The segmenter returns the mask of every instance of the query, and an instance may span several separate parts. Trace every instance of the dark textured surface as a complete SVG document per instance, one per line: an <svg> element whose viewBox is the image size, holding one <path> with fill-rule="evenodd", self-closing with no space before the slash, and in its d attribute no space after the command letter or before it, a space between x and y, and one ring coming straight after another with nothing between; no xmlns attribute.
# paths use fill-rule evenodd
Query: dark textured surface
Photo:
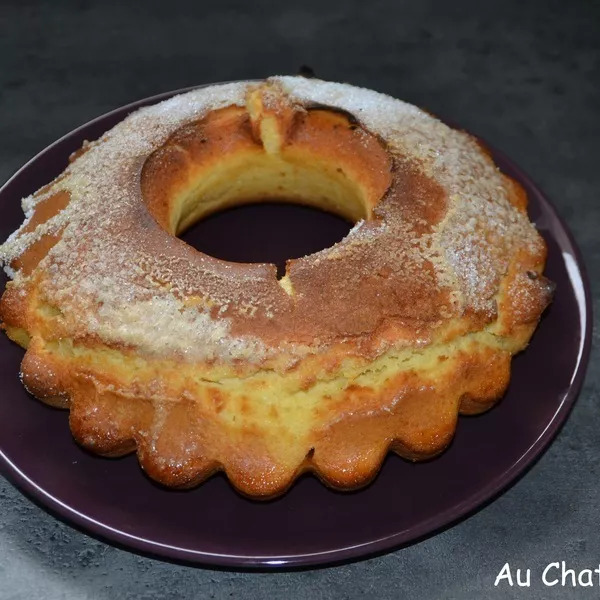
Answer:
<svg viewBox="0 0 600 600"><path fill-rule="evenodd" d="M202 3L128 3L49 3L37 6L23 2L0 5L0 179L4 180L38 150L89 118L137 98L186 85L296 71L300 64L310 64L321 77L346 81L384 91L439 113L489 140L519 163L549 195L572 229L584 253L598 306L598 287L594 281L600 271L598 140L600 136L600 8L591 1L528 3L466 2L358 2L283 4L222 2L219 9L202 8ZM155 598L172 597L403 598L596 598L600 587L597 574L593 588L545 587L540 580L541 571L549 562L564 560L574 568L596 568L600 562L598 460L600 430L598 426L599 372L596 367L598 334L587 379L573 414L554 444L531 471L507 493L469 519L410 548L349 565L295 573L233 573L173 565L128 553L90 538L53 519L4 482L0 483L0 598ZM493 587L494 580L504 563L532 570L530 589Z"/></svg>

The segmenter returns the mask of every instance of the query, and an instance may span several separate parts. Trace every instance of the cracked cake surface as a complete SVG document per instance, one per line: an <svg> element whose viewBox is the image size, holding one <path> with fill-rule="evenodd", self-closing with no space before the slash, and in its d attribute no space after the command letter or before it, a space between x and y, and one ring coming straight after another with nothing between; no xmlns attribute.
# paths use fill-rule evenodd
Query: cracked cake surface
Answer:
<svg viewBox="0 0 600 600"><path fill-rule="evenodd" d="M70 409L70 426L78 442L98 453L115 456L136 450L146 473L168 486L193 486L222 469L239 491L256 498L282 494L300 473L309 469L334 488L354 488L371 481L389 449L415 461L441 452L452 438L458 414L483 412L502 396L509 380L511 356L525 348L553 291L543 274L546 246L527 216L525 191L496 168L488 152L472 136L451 128L416 107L379 93L353 86L297 77L273 77L261 82L241 82L200 88L135 112L96 141L86 143L58 178L22 201L25 221L0 248L0 257L11 279L0 302L0 318L9 337L27 349L21 369L25 388L44 401ZM274 264L230 263L201 253L176 236L207 214L236 204L281 198L334 211L356 223L343 241L316 253L288 261L284 278L278 278Z"/></svg>

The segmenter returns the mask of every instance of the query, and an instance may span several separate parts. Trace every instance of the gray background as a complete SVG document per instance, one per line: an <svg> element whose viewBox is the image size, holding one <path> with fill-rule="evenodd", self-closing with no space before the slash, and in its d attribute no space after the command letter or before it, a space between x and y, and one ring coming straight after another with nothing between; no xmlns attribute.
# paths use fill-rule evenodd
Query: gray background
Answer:
<svg viewBox="0 0 600 600"><path fill-rule="evenodd" d="M600 138L600 3L581 0L569 2L367 1L276 3L238 1L217 3L15 2L0 4L0 180L4 181L31 156L69 130L106 111L145 96L193 84L296 72L300 64L310 64L321 78L346 81L386 92L441 114L485 138L512 157L547 192L569 224L583 251L598 305L600 194L599 142ZM299 572L276 573L228 572L169 564L118 549L87 536L52 518L0 478L0 599L17 598L278 598L591 598L600 595L600 580L591 588L545 588L540 581L541 569L550 562L563 559L576 568L595 568L600 564L599 401L598 333L586 382L572 415L552 447L518 484L472 517L412 547L353 564ZM507 560L513 567L532 568L532 588L493 588L494 579Z"/></svg>

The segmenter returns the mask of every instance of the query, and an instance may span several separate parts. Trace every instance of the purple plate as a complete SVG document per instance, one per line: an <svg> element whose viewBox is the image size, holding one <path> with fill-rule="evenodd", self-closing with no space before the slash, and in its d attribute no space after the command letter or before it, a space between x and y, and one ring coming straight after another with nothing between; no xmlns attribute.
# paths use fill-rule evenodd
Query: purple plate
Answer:
<svg viewBox="0 0 600 600"><path fill-rule="evenodd" d="M25 393L17 375L23 350L0 335L0 463L5 473L20 489L60 517L99 537L136 550L171 559L232 567L283 567L322 564L350 559L403 546L468 514L515 481L549 444L565 420L581 386L589 354L591 335L591 303L589 286L579 252L567 228L540 190L504 154L493 152L499 167L525 187L530 197L530 214L548 243L549 256L546 274L558 284L554 302L546 313L527 351L515 358L510 388L500 404L483 416L459 419L458 431L451 447L436 460L414 465L390 454L373 484L358 492L342 493L328 490L313 476L303 476L283 498L268 502L253 502L236 494L222 474L191 491L167 491L149 481L142 473L134 456L117 459L98 458L83 451L71 439L66 411L49 408ZM169 98L175 91L133 103L94 120L60 139L31 160L0 189L0 239L4 240L23 220L19 200L48 182L65 168L69 154L79 148L84 139L95 139L138 107Z"/></svg>

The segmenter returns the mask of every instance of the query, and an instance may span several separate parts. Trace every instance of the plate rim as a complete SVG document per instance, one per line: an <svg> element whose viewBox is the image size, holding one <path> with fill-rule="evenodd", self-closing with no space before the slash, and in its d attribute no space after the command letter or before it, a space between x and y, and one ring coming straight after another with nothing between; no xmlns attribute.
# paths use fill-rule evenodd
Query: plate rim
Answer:
<svg viewBox="0 0 600 600"><path fill-rule="evenodd" d="M518 460L475 493L414 526L376 539L335 549L308 553L273 556L250 556L246 554L223 554L179 547L133 535L95 519L51 494L38 485L12 461L0 447L0 471L20 491L52 515L86 533L109 543L158 558L190 564L242 569L285 569L321 566L360 559L402 548L434 535L444 528L450 527L482 508L519 480L544 453L556 436L567 419L583 385L591 351L593 320L593 306L590 282L582 253L566 223L547 196L525 171L504 153L476 135L491 151L495 161L508 165L536 194L536 199L552 216L566 240L556 241L563 250L566 241L581 283L583 294L576 298L578 311L585 320L579 350L578 362L572 374L571 383L555 413L540 434ZM160 93L125 104L92 119L68 132L36 154L15 172L0 188L0 200L19 177L47 154L77 135L118 115L123 119L132 111L196 89L230 82L226 81L187 87ZM572 274L567 270L573 287Z"/></svg>

